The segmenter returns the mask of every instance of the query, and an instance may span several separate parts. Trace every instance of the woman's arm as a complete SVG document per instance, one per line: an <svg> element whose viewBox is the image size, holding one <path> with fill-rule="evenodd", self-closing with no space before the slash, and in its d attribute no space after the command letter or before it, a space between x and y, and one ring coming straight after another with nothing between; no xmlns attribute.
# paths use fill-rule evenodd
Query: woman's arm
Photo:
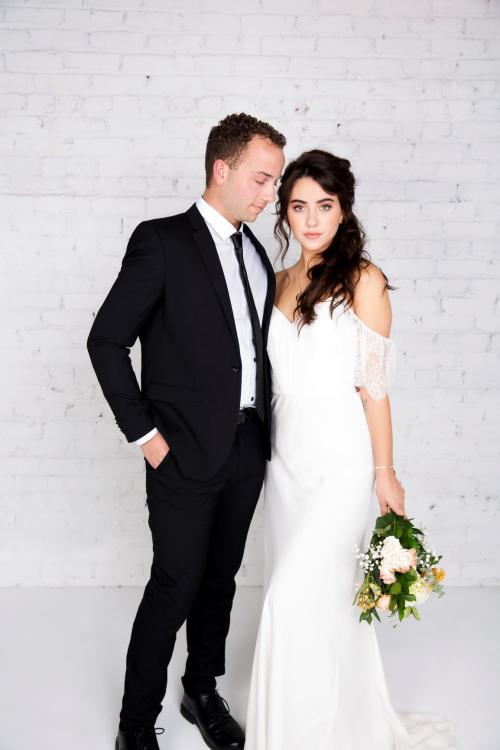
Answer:
<svg viewBox="0 0 500 750"><path fill-rule="evenodd" d="M381 336L388 338L390 334L392 315L390 302L383 275L377 267L372 264L363 270L355 290L353 308L355 315L370 329ZM373 398L365 387L360 386L360 393L366 416L372 444L375 466L389 467L393 465L393 439L390 400L387 395L380 399ZM388 468L376 469L375 491L382 515L391 510L400 515L405 515L404 502L404 491L393 470Z"/></svg>

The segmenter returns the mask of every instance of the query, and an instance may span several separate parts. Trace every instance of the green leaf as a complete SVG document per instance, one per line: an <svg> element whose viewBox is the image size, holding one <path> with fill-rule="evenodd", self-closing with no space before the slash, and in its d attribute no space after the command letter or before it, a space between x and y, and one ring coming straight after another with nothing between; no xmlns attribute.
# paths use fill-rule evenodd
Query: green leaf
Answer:
<svg viewBox="0 0 500 750"><path fill-rule="evenodd" d="M417 620L420 620L420 616L418 611L416 607L414 606L411 608L414 616Z"/></svg>
<svg viewBox="0 0 500 750"><path fill-rule="evenodd" d="M404 593L408 593L409 589L409 587L412 583L411 579L407 579L407 573L403 573L405 574L400 574L400 576L398 580L401 585L401 591Z"/></svg>
<svg viewBox="0 0 500 750"><path fill-rule="evenodd" d="M377 534L379 536L383 536L387 535L387 532L390 531L391 527L389 524L387 527L375 529L375 534Z"/></svg>
<svg viewBox="0 0 500 750"><path fill-rule="evenodd" d="M399 594L401 591L401 585L399 581L395 581L391 586L389 590L391 594Z"/></svg>

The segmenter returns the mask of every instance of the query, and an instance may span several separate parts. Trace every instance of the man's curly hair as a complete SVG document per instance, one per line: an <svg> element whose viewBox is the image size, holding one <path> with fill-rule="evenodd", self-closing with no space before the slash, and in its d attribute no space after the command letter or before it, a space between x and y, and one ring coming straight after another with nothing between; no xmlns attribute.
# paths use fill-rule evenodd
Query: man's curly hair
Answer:
<svg viewBox="0 0 500 750"><path fill-rule="evenodd" d="M210 130L206 148L205 158L206 186L210 185L214 161L222 158L231 168L235 168L241 155L249 141L255 136L260 136L268 139L274 144L282 148L286 145L286 138L272 126L251 116L244 113L228 115Z"/></svg>

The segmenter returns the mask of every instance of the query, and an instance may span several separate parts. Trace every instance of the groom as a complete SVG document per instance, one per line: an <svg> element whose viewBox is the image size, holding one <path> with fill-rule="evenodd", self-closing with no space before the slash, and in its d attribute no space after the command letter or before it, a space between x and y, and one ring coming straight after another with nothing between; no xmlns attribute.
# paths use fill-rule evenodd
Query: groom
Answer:
<svg viewBox="0 0 500 750"><path fill-rule="evenodd" d="M198 727L207 745L216 750L244 747L244 733L216 688L216 676L225 673L225 644L235 588L235 576L240 566L248 529L262 485L266 458L270 459L270 372L265 349L276 280L265 250L244 222L253 222L266 205L275 200L275 187L284 165L285 137L268 124L246 114L232 114L210 130L205 155L206 187L203 195L183 214L140 222L130 237L119 274L96 316L86 344L103 393L127 441L141 446L145 463L147 501L153 546L151 573L134 621L127 654L125 679L116 750L157 750L155 726L166 690L167 672L178 630L186 620L188 655L183 682L182 715ZM139 336L142 352L141 389L131 365L129 350Z"/></svg>

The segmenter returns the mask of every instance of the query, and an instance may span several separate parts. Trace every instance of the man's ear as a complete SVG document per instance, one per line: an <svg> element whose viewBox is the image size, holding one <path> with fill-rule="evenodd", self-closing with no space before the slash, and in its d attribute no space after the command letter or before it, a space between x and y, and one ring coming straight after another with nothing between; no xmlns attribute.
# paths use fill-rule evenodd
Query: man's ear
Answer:
<svg viewBox="0 0 500 750"><path fill-rule="evenodd" d="M222 159L218 159L213 162L212 178L213 182L217 185L222 185L226 180L229 173L229 167L226 162Z"/></svg>

